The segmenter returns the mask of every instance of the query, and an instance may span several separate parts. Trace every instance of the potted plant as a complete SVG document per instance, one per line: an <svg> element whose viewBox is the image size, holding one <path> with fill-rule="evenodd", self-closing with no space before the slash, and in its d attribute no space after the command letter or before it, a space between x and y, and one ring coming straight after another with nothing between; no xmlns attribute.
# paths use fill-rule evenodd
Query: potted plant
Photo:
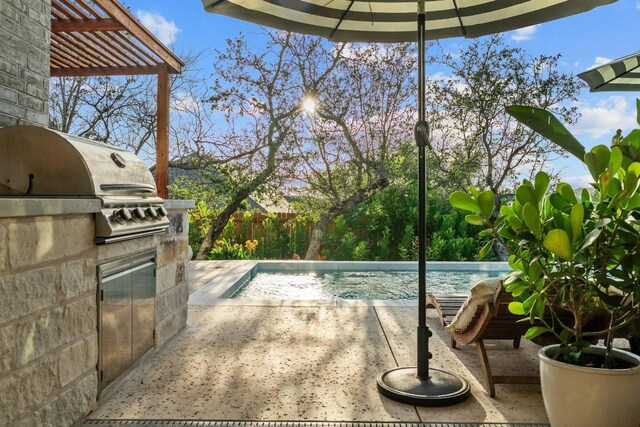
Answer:
<svg viewBox="0 0 640 427"><path fill-rule="evenodd" d="M533 182L525 179L515 192L515 199L510 205L501 207L499 213L494 212L495 195L490 191L479 191L472 187L467 192L454 192L450 198L453 206L469 212L465 221L487 227L480 234L491 238L480 252L482 258L497 240L509 250L511 271L502 283L514 299L509 308L533 324L524 337L533 340L543 335L553 336L559 344L543 347L539 352L543 399L552 426L638 426L640 415L640 356L613 348L613 337L636 336L635 329L640 323L640 164L637 160L640 144L640 130L633 131L625 139L618 133L611 148L601 145L585 153L584 148L550 112L530 107L508 107L509 113L528 126L578 156L582 155L594 181L592 190L583 189L579 194L567 183L559 183L552 192L548 192L550 177L544 172L539 172ZM573 322L561 322L560 310L570 311ZM606 346L592 345L603 337Z"/></svg>

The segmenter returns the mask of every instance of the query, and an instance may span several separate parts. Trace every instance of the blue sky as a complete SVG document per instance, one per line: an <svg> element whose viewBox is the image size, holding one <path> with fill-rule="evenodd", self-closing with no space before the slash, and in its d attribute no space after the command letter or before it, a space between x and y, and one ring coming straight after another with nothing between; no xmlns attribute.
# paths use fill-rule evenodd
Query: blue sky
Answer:
<svg viewBox="0 0 640 427"><path fill-rule="evenodd" d="M640 16L640 0L618 0L617 2L582 14L507 33L505 38L511 45L521 47L532 55L561 53L563 71L578 73L598 64L627 55L640 50L640 43L632 36L638 27ZM236 36L241 32L249 33L257 29L256 25L214 14L205 13L199 0L158 0L151 2L147 0L121 0L163 42L175 46L175 51L198 51L208 49L224 49L225 39ZM621 128L625 133L636 126L635 103L636 94L623 92L589 93L586 88L581 95L578 107L582 116L577 125L571 128L581 142L588 148L598 144L608 144L615 129ZM573 159L556 161L555 167L563 169L562 175L566 181L577 186L586 186L587 171L579 162ZM465 44L465 39L450 39L442 42L448 48L454 50Z"/></svg>

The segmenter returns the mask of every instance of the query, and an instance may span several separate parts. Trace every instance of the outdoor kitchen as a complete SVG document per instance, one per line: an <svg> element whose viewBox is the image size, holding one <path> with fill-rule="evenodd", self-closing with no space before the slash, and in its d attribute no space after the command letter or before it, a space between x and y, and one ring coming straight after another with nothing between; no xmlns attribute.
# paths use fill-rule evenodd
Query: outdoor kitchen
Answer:
<svg viewBox="0 0 640 427"><path fill-rule="evenodd" d="M48 130L47 95L50 65L52 1L19 0L0 11L0 26L9 36L0 39L0 425L70 425L85 417L101 399L105 399L145 360L186 325L188 292L187 265L189 258L187 211L194 203L158 197L161 189L166 193L166 185L158 187L148 167L134 155L113 145L96 142ZM94 2L116 17L126 17L120 6L110 1ZM129 27L130 34L147 37L141 29ZM54 0L54 11L63 7Z"/></svg>

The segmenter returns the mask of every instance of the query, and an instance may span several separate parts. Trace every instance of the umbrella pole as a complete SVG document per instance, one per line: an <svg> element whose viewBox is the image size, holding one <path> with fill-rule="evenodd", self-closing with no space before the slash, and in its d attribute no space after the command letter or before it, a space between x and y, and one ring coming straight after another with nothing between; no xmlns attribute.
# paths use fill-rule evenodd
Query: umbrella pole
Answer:
<svg viewBox="0 0 640 427"><path fill-rule="evenodd" d="M429 338L432 334L426 323L426 195L426 148L428 147L429 127L426 121L425 103L425 23L424 0L419 0L418 29L418 121L415 126L415 136L418 149L418 189L419 193L418 232L419 245L418 276L418 292L417 367L400 367L392 369L379 375L377 382L379 392L386 397L399 402L420 406L447 406L465 401L470 395L470 388L467 381L453 374L437 369L429 369Z"/></svg>
<svg viewBox="0 0 640 427"><path fill-rule="evenodd" d="M418 152L418 241L419 245L418 268L418 300L419 314L417 334L417 374L420 379L429 379L429 360L431 356L428 347L428 342L431 332L426 324L426 310L421 309L426 306L426 212L427 208L426 197L426 149L428 142L429 127L426 121L425 106L425 14L418 14L418 120L414 130Z"/></svg>

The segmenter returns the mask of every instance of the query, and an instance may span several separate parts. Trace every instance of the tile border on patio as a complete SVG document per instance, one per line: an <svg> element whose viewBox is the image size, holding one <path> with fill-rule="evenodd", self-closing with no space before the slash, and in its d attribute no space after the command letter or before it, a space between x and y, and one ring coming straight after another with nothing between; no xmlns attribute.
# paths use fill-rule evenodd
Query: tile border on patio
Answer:
<svg viewBox="0 0 640 427"><path fill-rule="evenodd" d="M310 422L304 421L249 421L217 420L164 420L160 419L152 420L146 420L138 419L134 420L106 419L94 420L86 419L79 427L101 426L106 427L137 426L160 427L276 427L549 427L549 424L533 424L491 423L418 423L396 422L329 422L315 421Z"/></svg>

